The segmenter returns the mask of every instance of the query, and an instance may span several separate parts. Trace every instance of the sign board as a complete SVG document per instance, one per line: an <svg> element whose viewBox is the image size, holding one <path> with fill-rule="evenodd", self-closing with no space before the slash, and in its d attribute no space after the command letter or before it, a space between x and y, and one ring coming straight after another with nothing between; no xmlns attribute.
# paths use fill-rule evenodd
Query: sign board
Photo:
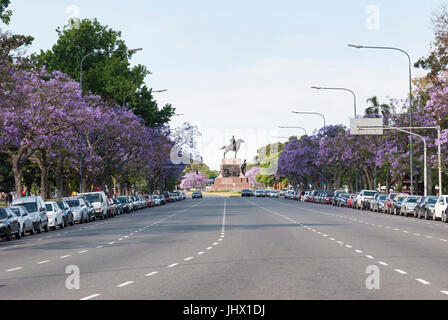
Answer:
<svg viewBox="0 0 448 320"><path fill-rule="evenodd" d="M350 119L350 129L351 135L384 135L383 122L383 118L358 118L356 119Z"/></svg>

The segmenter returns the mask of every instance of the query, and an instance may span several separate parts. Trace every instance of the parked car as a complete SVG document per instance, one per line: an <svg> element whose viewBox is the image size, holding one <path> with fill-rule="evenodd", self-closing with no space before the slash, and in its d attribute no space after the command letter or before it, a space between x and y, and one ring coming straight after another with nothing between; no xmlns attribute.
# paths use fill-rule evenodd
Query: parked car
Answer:
<svg viewBox="0 0 448 320"><path fill-rule="evenodd" d="M13 211L8 208L0 208L0 237L2 237L7 241L11 241L12 237L12 235L15 235L16 239L21 239L21 236L19 220L18 218Z"/></svg>
<svg viewBox="0 0 448 320"><path fill-rule="evenodd" d="M203 197L202 192L198 191L194 192L192 195L192 199L202 199Z"/></svg>
<svg viewBox="0 0 448 320"><path fill-rule="evenodd" d="M373 200L374 197L377 192L378 191L370 190L363 190L357 195L356 204L356 208L359 209L363 210L371 208L370 207L370 201Z"/></svg>
<svg viewBox="0 0 448 320"><path fill-rule="evenodd" d="M407 197L407 195L405 194L400 194L395 197L392 203L390 210L390 214L397 215L399 215L400 214L401 206Z"/></svg>
<svg viewBox="0 0 448 320"><path fill-rule="evenodd" d="M118 200L115 196L113 199L113 201L117 207L117 211L119 215L122 215L124 212L123 205Z"/></svg>
<svg viewBox="0 0 448 320"><path fill-rule="evenodd" d="M84 200L85 204L86 204L88 217L88 222L91 222L96 221L96 211L95 207L89 202L90 201Z"/></svg>
<svg viewBox="0 0 448 320"><path fill-rule="evenodd" d="M255 197L263 197L265 196L263 191L261 190L256 190L255 195ZM291 193L291 197L293 196Z"/></svg>
<svg viewBox="0 0 448 320"><path fill-rule="evenodd" d="M285 199L292 199L292 198L294 194L294 190L290 190L286 191L285 195Z"/></svg>
<svg viewBox="0 0 448 320"><path fill-rule="evenodd" d="M132 207L129 198L126 196L120 196L116 199L121 203L123 210L123 212L128 213L130 213L132 211Z"/></svg>
<svg viewBox="0 0 448 320"><path fill-rule="evenodd" d="M357 195L355 194L351 194L347 200L347 207L354 208L355 208L355 202Z"/></svg>
<svg viewBox="0 0 448 320"><path fill-rule="evenodd" d="M56 202L46 202L45 205L46 206L47 216L49 220L49 224L50 228L54 228L54 230L57 230L59 226L62 230L64 227L64 222L62 209L58 206Z"/></svg>
<svg viewBox="0 0 448 320"><path fill-rule="evenodd" d="M410 213L413 217L415 212L415 210L417 203L423 197L417 196L408 196L403 202L400 209L400 215L407 217Z"/></svg>
<svg viewBox="0 0 448 320"><path fill-rule="evenodd" d="M102 191L98 192L85 193L79 194L79 197L83 197L83 198L91 203L95 209L96 218L97 217L103 220L107 218L108 212L109 211L106 193Z"/></svg>
<svg viewBox="0 0 448 320"><path fill-rule="evenodd" d="M242 197L252 197L253 195L253 194L252 190L248 189L243 189L242 192Z"/></svg>
<svg viewBox="0 0 448 320"><path fill-rule="evenodd" d="M26 208L33 222L35 230L39 233L43 231L48 232L49 230L48 219L44 200L39 196L31 196L29 197L25 197L14 199L11 206L22 206Z"/></svg>
<svg viewBox="0 0 448 320"><path fill-rule="evenodd" d="M435 206L433 218L434 221L440 219L444 222L447 222L447 214L446 212L448 204L448 196L444 195L441 196L440 195Z"/></svg>
<svg viewBox="0 0 448 320"><path fill-rule="evenodd" d="M76 198L65 198L63 199L70 207L73 213L75 223L87 223L89 219L88 214L88 209L85 202L83 198L78 198L74 197Z"/></svg>
<svg viewBox="0 0 448 320"><path fill-rule="evenodd" d="M74 226L75 222L74 221L74 216L72 211L70 207L66 202L61 200L57 202L58 206L62 209L63 213L64 223L64 227L73 226Z"/></svg>
<svg viewBox="0 0 448 320"><path fill-rule="evenodd" d="M385 202L387 198L388 195L386 194L378 194L377 198L373 203L373 211L376 212L384 212L385 208Z"/></svg>
<svg viewBox="0 0 448 320"><path fill-rule="evenodd" d="M9 207L10 210L14 212L14 213L17 217L19 221L20 228L20 232L22 237L25 237L27 232L31 233L29 234L34 236L35 232L33 221L28 212L26 208L21 206L17 206L13 207Z"/></svg>
<svg viewBox="0 0 448 320"><path fill-rule="evenodd" d="M341 193L343 194L339 194L338 198L335 200L337 200L335 205L339 207L346 207L347 205L347 201L349 200L350 196L350 194L346 193Z"/></svg>
<svg viewBox="0 0 448 320"><path fill-rule="evenodd" d="M269 197L274 198L279 198L279 193L276 191L272 190L271 192L270 190Z"/></svg>
<svg viewBox="0 0 448 320"><path fill-rule="evenodd" d="M385 202L385 208L384 213L386 213L391 214L392 212L391 208L394 200L396 196L400 195L402 193L393 192L389 194Z"/></svg>
<svg viewBox="0 0 448 320"><path fill-rule="evenodd" d="M427 196L421 201L417 215L418 220L419 219L423 217L426 220L433 218L434 214L435 206L438 200L438 196Z"/></svg>

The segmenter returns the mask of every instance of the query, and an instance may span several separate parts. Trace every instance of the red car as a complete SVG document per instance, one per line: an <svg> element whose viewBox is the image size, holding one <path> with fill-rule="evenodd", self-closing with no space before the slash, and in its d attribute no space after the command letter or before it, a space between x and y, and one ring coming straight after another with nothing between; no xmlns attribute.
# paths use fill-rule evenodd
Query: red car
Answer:
<svg viewBox="0 0 448 320"><path fill-rule="evenodd" d="M351 194L348 200L347 201L347 207L354 208L354 202L356 198L356 194Z"/></svg>
<svg viewBox="0 0 448 320"><path fill-rule="evenodd" d="M146 207L149 208L150 208L152 204L152 200L151 196L147 195L145 196L144 196L146 203Z"/></svg>
<svg viewBox="0 0 448 320"><path fill-rule="evenodd" d="M396 196L402 194L398 192L394 192L389 194L385 201L384 208L384 212L390 214L391 212L391 207Z"/></svg>

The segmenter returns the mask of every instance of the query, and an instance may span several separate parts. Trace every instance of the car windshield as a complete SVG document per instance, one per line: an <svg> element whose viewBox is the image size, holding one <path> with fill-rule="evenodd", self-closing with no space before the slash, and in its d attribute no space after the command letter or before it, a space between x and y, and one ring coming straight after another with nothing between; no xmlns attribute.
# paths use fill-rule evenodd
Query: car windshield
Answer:
<svg viewBox="0 0 448 320"><path fill-rule="evenodd" d="M430 197L429 199L428 197L428 202L429 204L433 204L437 203L438 198L436 197Z"/></svg>
<svg viewBox="0 0 448 320"><path fill-rule="evenodd" d="M127 201L128 200L124 197L119 197L118 200L120 203L126 203Z"/></svg>
<svg viewBox="0 0 448 320"><path fill-rule="evenodd" d="M387 197L387 195L382 195L378 198L381 200L385 200Z"/></svg>
<svg viewBox="0 0 448 320"><path fill-rule="evenodd" d="M85 199L90 202L92 203L99 202L101 201L100 194L86 194L88 195L84 195Z"/></svg>
<svg viewBox="0 0 448 320"><path fill-rule="evenodd" d="M5 208L0 208L0 219L7 219L8 217L8 215Z"/></svg>
<svg viewBox="0 0 448 320"><path fill-rule="evenodd" d="M27 203L17 204L17 205L25 207L28 211L29 212L35 212L39 211L37 209L37 203L33 202L29 202L31 203Z"/></svg>
<svg viewBox="0 0 448 320"><path fill-rule="evenodd" d="M21 216L20 211L18 208L10 208L19 218Z"/></svg>
<svg viewBox="0 0 448 320"><path fill-rule="evenodd" d="M68 205L72 208L75 207L79 207L80 205L80 201L78 200L68 200L70 201L66 201Z"/></svg>
<svg viewBox="0 0 448 320"><path fill-rule="evenodd" d="M416 203L418 199L419 198L408 198L407 201L407 203Z"/></svg>
<svg viewBox="0 0 448 320"><path fill-rule="evenodd" d="M374 192L364 192L364 196L373 196L377 193Z"/></svg>
<svg viewBox="0 0 448 320"><path fill-rule="evenodd" d="M61 201L62 202L57 202L58 206L62 209L66 208L65 207L63 202Z"/></svg>
<svg viewBox="0 0 448 320"><path fill-rule="evenodd" d="M334 194L330 194L332 193L325 195L328 197L334 197Z"/></svg>
<svg viewBox="0 0 448 320"><path fill-rule="evenodd" d="M399 197L397 200L397 202L401 203L402 202L407 198L405 197Z"/></svg>
<svg viewBox="0 0 448 320"><path fill-rule="evenodd" d="M53 211L53 209L52 204L45 204L47 212L48 211Z"/></svg>

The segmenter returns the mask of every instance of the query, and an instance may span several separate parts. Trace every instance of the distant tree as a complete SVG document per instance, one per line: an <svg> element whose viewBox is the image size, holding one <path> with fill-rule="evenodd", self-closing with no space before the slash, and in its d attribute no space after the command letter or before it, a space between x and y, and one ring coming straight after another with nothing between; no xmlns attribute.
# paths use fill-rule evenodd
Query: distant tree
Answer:
<svg viewBox="0 0 448 320"><path fill-rule="evenodd" d="M370 105L365 111L367 115L377 114L381 114L384 117L391 114L392 108L392 106L388 104L380 104L378 101L378 97L376 96L370 97L372 98L367 99L367 101Z"/></svg>
<svg viewBox="0 0 448 320"><path fill-rule="evenodd" d="M9 24L12 13L10 10L7 10L8 5L9 7L10 1L11 0L0 0L0 21L1 21L7 25Z"/></svg>

